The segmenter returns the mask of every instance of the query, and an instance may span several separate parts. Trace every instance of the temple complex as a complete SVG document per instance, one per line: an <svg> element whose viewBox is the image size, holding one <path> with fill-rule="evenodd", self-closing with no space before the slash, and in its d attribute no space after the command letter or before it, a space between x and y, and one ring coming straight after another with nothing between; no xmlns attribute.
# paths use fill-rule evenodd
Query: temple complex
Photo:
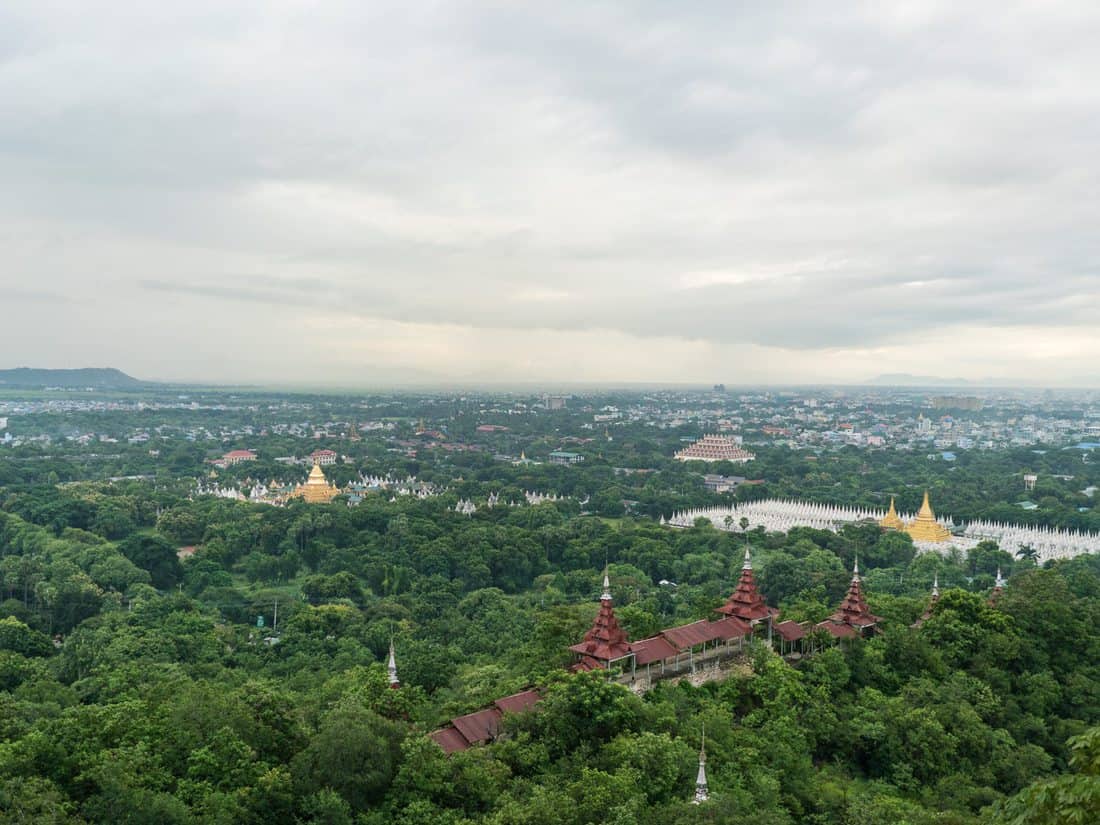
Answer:
<svg viewBox="0 0 1100 825"><path fill-rule="evenodd" d="M576 656L571 672L606 671L607 677L638 693L645 693L658 678L689 679L695 684L726 678L744 651L744 638L752 636L752 625L766 619L770 624L779 612L766 604L755 583L750 555L747 551L738 584L728 601L716 611L724 617L713 621L704 619L660 631L657 635L631 643L615 617L609 574L605 567L597 615L582 642L569 648ZM543 698L537 690L532 689L495 701L492 706L452 719L448 725L431 733L430 737L448 754L493 741L500 735L503 713L527 711ZM863 595L857 561L848 593L834 614L816 626L836 640L872 634L881 619L869 610ZM775 625L781 654L790 651L804 639L810 625L789 621ZM694 802L703 803L709 798L705 768L705 740L701 748ZM392 642L389 660L391 686L398 687ZM934 600L938 597L938 577L932 591Z"/></svg>
<svg viewBox="0 0 1100 825"><path fill-rule="evenodd" d="M289 494L289 498L302 498L307 504L326 504L332 501L336 496L340 495L341 491L327 480L319 464L315 464L312 469L306 482L296 488L293 492Z"/></svg>
<svg viewBox="0 0 1100 825"><path fill-rule="evenodd" d="M911 536L918 552L947 552L952 546L964 550L975 547L982 540L995 540L1001 549L1013 555L1023 548L1035 550L1037 563L1091 553L1100 553L1100 533L976 520L957 530L952 520L936 517L926 494L924 504L914 517L890 509L886 510L779 499L743 502L732 505L693 509L674 513L665 523L674 528L691 528L700 517L708 520L716 529L734 532L762 528L767 532L787 532L797 526L839 532L845 525L871 521L890 529L903 530ZM747 527L742 528L741 519L747 519ZM903 526L898 527L890 512Z"/></svg>
<svg viewBox="0 0 1100 825"><path fill-rule="evenodd" d="M727 461L738 463L744 463L756 459L754 454L741 448L734 440L728 437L716 435L704 435L701 439L675 454L675 458L680 461L704 461L708 462Z"/></svg>
<svg viewBox="0 0 1100 825"><path fill-rule="evenodd" d="M867 635L874 632L877 625L881 619L870 612L863 595L857 559L854 566L852 579L847 593L836 612L827 619L815 626L838 638L847 638Z"/></svg>
<svg viewBox="0 0 1100 825"><path fill-rule="evenodd" d="M948 528L937 521L930 504L928 492L925 491L922 505L916 517L905 526L905 530L915 542L938 543L944 543L952 540L952 533Z"/></svg>

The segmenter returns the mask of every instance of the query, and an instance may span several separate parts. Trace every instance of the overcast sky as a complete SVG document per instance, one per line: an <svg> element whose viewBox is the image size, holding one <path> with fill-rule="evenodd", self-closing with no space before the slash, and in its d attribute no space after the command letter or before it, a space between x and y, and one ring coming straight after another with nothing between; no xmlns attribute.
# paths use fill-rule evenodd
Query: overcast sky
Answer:
<svg viewBox="0 0 1100 825"><path fill-rule="evenodd" d="M0 366L114 366L149 379L366 384L435 381L759 382L856 381L893 372L1096 385L1100 377L1100 4L1084 2L551 2L540 3L217 0L142 3L95 0L4 0L0 13Z"/></svg>

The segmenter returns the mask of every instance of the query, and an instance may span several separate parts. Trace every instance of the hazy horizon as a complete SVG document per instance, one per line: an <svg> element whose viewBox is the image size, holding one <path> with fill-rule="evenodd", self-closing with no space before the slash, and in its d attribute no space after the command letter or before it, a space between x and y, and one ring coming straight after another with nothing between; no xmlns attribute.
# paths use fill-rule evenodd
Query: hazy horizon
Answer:
<svg viewBox="0 0 1100 825"><path fill-rule="evenodd" d="M879 375L900 373L1026 387L1100 387L1099 161L1094 148L1100 105L1094 89L1100 9L1091 3L898 3L843 7L808 4L552 4L520 8L483 1L435 5L269 2L130 5L93 0L75 14L65 5L17 0L0 10L0 212L6 249L0 367L107 365L147 380L263 386L594 385L858 385Z"/></svg>

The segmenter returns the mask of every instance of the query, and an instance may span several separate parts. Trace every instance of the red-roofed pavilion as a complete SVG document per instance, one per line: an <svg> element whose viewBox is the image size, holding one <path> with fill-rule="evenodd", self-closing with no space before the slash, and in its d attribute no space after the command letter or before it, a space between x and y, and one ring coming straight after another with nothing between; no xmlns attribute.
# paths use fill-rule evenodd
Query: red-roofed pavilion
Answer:
<svg viewBox="0 0 1100 825"><path fill-rule="evenodd" d="M578 661L573 670L591 670L597 667L610 670L612 664L626 660L632 656L631 645L625 633L620 627L614 614L612 597L610 591L609 578L605 570L599 610L591 628L586 634L582 643L569 647L578 657Z"/></svg>
<svg viewBox="0 0 1100 825"><path fill-rule="evenodd" d="M853 575L848 592L835 613L816 627L826 630L836 637L855 635L863 636L868 632L873 632L876 625L881 619L870 612L862 592L857 560L854 567ZM836 631L845 626L856 632L852 634Z"/></svg>
<svg viewBox="0 0 1100 825"><path fill-rule="evenodd" d="M728 616L733 616L754 626L763 620L768 622L768 638L770 644L772 631L772 619L778 614L778 610L767 605L755 582L750 551L747 547L738 584L726 603L715 611Z"/></svg>

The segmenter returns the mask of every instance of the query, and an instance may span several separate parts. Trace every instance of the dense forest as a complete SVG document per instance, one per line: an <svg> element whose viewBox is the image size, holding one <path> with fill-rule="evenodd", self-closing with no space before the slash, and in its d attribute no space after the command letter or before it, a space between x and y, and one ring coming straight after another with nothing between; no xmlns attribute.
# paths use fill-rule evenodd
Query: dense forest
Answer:
<svg viewBox="0 0 1100 825"><path fill-rule="evenodd" d="M738 822L749 816L761 823L1046 823L1095 821L1100 791L1100 560L1086 556L1041 568L987 544L955 556L916 555L908 538L866 524L831 533L797 529L786 535L663 528L645 514L582 514L576 497L537 506L482 508L470 518L452 511L457 496L536 483L595 498L602 490L565 488L567 480L599 478L601 469L470 467L448 494L429 499L370 497L360 505L268 507L189 494L181 482L138 482L12 485L0 511L0 703L0 822L344 822L381 823ZM818 621L836 607L858 554L871 607L884 618L880 634L789 663L756 642L736 677L700 686L660 684L641 697L597 674L569 675L567 645L578 642L595 615L600 569L609 564L618 617L632 639L708 615L731 591L746 547L751 546L761 590L790 619ZM533 712L505 716L506 736L449 758L425 735L449 719L531 685L545 696ZM642 510L710 496L686 472L671 467ZM835 474L832 496L860 498L863 475L842 455L805 472ZM711 800L690 805L699 744L705 727ZM383 661L392 638L403 687L389 690ZM943 592L931 618L913 630L936 575ZM998 566L1010 579L1002 599L990 607L987 596ZM957 502L984 489L959 465ZM199 548L182 561L179 546Z"/></svg>

